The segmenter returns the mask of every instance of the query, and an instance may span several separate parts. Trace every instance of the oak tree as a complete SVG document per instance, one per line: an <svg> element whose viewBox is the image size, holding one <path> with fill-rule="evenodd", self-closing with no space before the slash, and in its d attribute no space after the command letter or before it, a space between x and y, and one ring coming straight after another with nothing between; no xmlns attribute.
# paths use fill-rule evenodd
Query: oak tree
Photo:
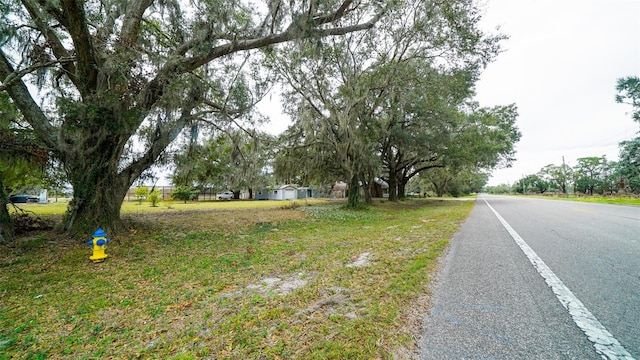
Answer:
<svg viewBox="0 0 640 360"><path fill-rule="evenodd" d="M407 1L406 6L391 9L392 16L382 19L375 32L351 35L334 42L310 43L305 50L316 56L306 57L303 52L287 51L284 55L275 54L275 66L291 90L286 95L287 108L294 121L289 133L289 152L298 160L301 153L309 155L302 164L307 172L349 181L351 188L350 195L357 196L359 184L368 187L378 175L388 182L391 201L403 193L407 182L421 171L437 166L442 166L445 153L452 155L453 135L459 134L467 140L477 138L470 129L469 122L489 119L482 114L470 116L461 109L473 92L472 87L481 68L498 53L501 36L485 35L477 26L480 16L472 1L437 2ZM512 146L513 137L505 136L501 141ZM503 128L495 123L484 129ZM515 109L505 109L504 113L516 114ZM288 164L300 166L300 161L293 160ZM514 116L506 124L513 124Z"/></svg>
<svg viewBox="0 0 640 360"><path fill-rule="evenodd" d="M7 93L37 137L63 165L73 189L73 198L63 219L62 228L81 237L101 225L107 232L117 228L122 202L129 188L140 175L165 154L165 150L183 131L202 121L227 121L230 115L245 112L253 103L242 85L263 75L248 56L256 56L256 49L270 51L277 44L304 39L336 36L372 28L393 2L381 0L327 0L291 1L273 0L258 2L243 1L195 0L190 2L142 0L5 0L0 9L4 15L0 20L0 91ZM244 69L246 83L237 75L239 67Z"/></svg>

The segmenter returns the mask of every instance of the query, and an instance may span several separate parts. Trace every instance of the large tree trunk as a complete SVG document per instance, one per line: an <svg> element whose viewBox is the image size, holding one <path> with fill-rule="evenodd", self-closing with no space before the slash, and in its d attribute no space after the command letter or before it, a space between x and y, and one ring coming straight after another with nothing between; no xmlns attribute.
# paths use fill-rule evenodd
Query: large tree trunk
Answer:
<svg viewBox="0 0 640 360"><path fill-rule="evenodd" d="M390 171L389 174L389 201L396 201L398 200L397 191L398 187L396 175L395 173Z"/></svg>
<svg viewBox="0 0 640 360"><path fill-rule="evenodd" d="M398 182L398 195L400 198L404 198L406 195L406 185L408 181L407 181L403 179Z"/></svg>
<svg viewBox="0 0 640 360"><path fill-rule="evenodd" d="M119 167L125 144L130 134L123 126L123 121L116 116L115 112L104 108L98 108L94 116L83 120L86 126L74 135L78 136L73 147L66 148L61 154L69 180L73 188L73 196L62 222L61 227L73 237L89 237L99 226L109 233L117 232L120 218L120 208L128 190L137 176L130 170L122 171ZM105 125L104 122L110 122L113 126Z"/></svg>
<svg viewBox="0 0 640 360"><path fill-rule="evenodd" d="M372 197L371 190L373 186L374 182L374 181L373 177L371 177L366 181L364 181L365 186L363 187L365 199L365 203L368 204L372 204Z"/></svg>
<svg viewBox="0 0 640 360"><path fill-rule="evenodd" d="M8 198L4 188L2 172L0 172L0 244L7 243L13 239L14 235L14 226L7 208L8 202Z"/></svg>
<svg viewBox="0 0 640 360"><path fill-rule="evenodd" d="M358 205L360 196L359 181L358 177L355 173L351 178L349 183L348 192L348 205L346 205L350 208L356 208Z"/></svg>
<svg viewBox="0 0 640 360"><path fill-rule="evenodd" d="M117 171L109 170L112 166L104 167L97 164L83 169L77 169L70 174L70 178L73 188L73 198L69 204L61 226L74 237L89 237L99 226L109 233L115 233L119 226L121 205L131 184L124 175L118 175Z"/></svg>

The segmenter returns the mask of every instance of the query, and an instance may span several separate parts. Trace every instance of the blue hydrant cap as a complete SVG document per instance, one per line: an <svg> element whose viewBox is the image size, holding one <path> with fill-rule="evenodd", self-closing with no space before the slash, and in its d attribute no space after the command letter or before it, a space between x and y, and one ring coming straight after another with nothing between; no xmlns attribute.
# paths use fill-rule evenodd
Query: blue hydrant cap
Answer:
<svg viewBox="0 0 640 360"><path fill-rule="evenodd" d="M102 239L99 240L95 243L99 246L101 246L105 245L106 241Z"/></svg>
<svg viewBox="0 0 640 360"><path fill-rule="evenodd" d="M99 228L94 232L95 233L91 236L96 237L106 237L107 235L104 231L103 229Z"/></svg>

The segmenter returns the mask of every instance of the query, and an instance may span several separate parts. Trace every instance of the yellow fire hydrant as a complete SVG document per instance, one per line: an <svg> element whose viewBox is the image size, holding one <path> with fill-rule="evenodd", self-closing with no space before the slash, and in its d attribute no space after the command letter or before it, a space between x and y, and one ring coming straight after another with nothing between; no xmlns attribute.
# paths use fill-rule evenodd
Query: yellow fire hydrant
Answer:
<svg viewBox="0 0 640 360"><path fill-rule="evenodd" d="M88 245L92 246L93 254L89 259L95 263L99 262L103 262L108 256L105 252L106 248L106 245L109 241L106 234L102 228L98 228L92 236L92 240L88 241Z"/></svg>

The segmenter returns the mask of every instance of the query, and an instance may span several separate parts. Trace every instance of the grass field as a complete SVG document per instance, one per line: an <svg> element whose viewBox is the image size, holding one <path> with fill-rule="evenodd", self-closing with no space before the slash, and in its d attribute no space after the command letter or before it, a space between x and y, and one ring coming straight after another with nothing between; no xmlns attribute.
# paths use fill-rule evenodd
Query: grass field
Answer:
<svg viewBox="0 0 640 360"><path fill-rule="evenodd" d="M107 248L108 260L95 265L87 259L92 254L88 246L67 241L52 232L35 234L0 248L0 358L54 358L87 359L101 358L214 359L369 359L408 358L414 349L414 337L421 327L420 319L428 309L428 283L438 256L473 207L473 202L416 199L397 203L385 202L362 211L346 211L340 203L228 202L162 205L157 208L129 203L123 206L123 217L133 219L130 233L113 237ZM64 211L65 204L33 205L28 209L51 217Z"/></svg>
<svg viewBox="0 0 640 360"><path fill-rule="evenodd" d="M624 197L618 196L581 196L577 197L572 195L568 197L560 195L547 195L543 196L532 196L547 199L560 200L582 202L602 203L607 204L630 205L640 205L640 198L631 196Z"/></svg>

